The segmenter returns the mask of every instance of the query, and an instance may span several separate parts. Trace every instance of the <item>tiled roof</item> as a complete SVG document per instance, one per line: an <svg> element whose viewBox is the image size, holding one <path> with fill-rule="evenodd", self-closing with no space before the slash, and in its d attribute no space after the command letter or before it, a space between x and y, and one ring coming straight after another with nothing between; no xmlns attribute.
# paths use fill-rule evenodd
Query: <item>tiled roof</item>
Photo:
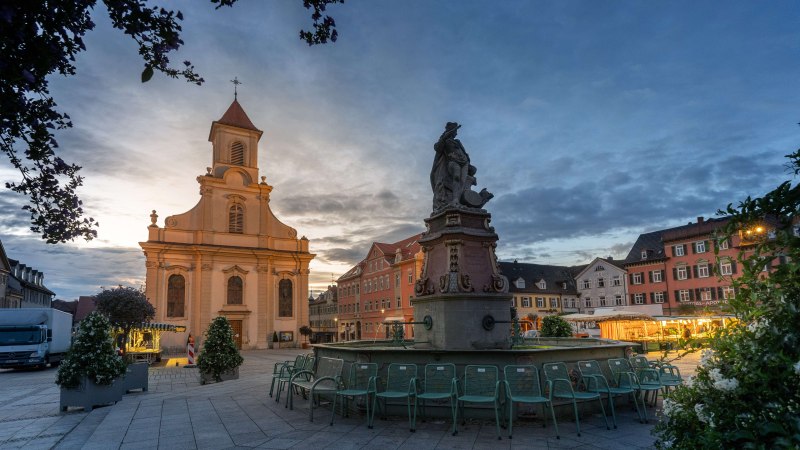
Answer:
<svg viewBox="0 0 800 450"><path fill-rule="evenodd" d="M510 284L509 290L512 294L516 292L523 293L530 293L569 294L576 295L577 293L573 272L575 268L571 267L524 263L515 262L499 262L500 270L501 274L507 277ZM521 277L525 282L525 288L517 288L515 282ZM546 289L540 289L536 284L543 279L546 284ZM566 283L566 289L562 286Z"/></svg>
<svg viewBox="0 0 800 450"><path fill-rule="evenodd" d="M660 260L666 258L664 242L680 240L700 236L707 236L711 234L715 231L725 226L730 218L706 219L698 218L698 222L643 234L640 235L624 261L624 265L646 262L654 260ZM647 258L642 258L642 251L648 250Z"/></svg>
<svg viewBox="0 0 800 450"><path fill-rule="evenodd" d="M414 257L415 254L419 252L420 248L418 241L421 237L423 233L420 233L394 243L389 244L376 242L375 246L383 252L389 262L394 262L395 253L399 247L402 255L402 260L406 260Z"/></svg>
<svg viewBox="0 0 800 450"><path fill-rule="evenodd" d="M623 263L626 264L631 264L646 261L659 260L665 258L664 247L661 237L664 230L660 230L658 231L652 232L639 235L638 239L634 244ZM648 253L648 257L644 259L642 257L642 252L646 250Z"/></svg>
<svg viewBox="0 0 800 450"><path fill-rule="evenodd" d="M215 121L218 123L256 131L262 131L255 127L237 100L235 99L231 104L228 109L219 120Z"/></svg>
<svg viewBox="0 0 800 450"><path fill-rule="evenodd" d="M729 222L729 218L712 219L707 219L700 223L694 223L662 231L662 241L667 242L684 239L697 236L709 235L722 228Z"/></svg>

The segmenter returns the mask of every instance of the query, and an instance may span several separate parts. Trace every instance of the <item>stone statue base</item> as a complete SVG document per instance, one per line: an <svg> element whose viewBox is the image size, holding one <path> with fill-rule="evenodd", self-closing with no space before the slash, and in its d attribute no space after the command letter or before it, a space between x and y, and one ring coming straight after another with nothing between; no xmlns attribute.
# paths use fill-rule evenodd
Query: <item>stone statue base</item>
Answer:
<svg viewBox="0 0 800 450"><path fill-rule="evenodd" d="M423 321L426 315L432 318L432 328L415 327L415 347L441 349L493 349L510 347L510 310L512 296L508 294L508 280L499 271L494 250L498 236L490 225L491 215L485 211L477 209L451 208L437 212L425 221L428 230L419 241L425 255L421 275L415 286L414 310L416 323ZM498 322L494 327L483 326L486 320Z"/></svg>

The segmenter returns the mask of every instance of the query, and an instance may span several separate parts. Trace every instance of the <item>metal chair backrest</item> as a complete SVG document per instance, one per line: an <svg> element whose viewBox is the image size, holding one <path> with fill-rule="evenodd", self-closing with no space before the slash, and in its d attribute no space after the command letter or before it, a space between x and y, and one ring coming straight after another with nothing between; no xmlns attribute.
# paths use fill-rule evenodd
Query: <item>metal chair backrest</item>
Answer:
<svg viewBox="0 0 800 450"><path fill-rule="evenodd" d="M423 391L427 393L442 393L446 394L451 392L452 388L452 381L456 376L456 369L454 364L446 363L442 364L426 364L424 371L424 376Z"/></svg>
<svg viewBox="0 0 800 450"><path fill-rule="evenodd" d="M498 374L498 367L490 365L466 365L464 375L464 395L489 396L494 396L497 388Z"/></svg>
<svg viewBox="0 0 800 450"><path fill-rule="evenodd" d="M571 382L568 370L566 364L562 362L555 363L548 363L544 364L542 369L546 381L565 380L570 384L562 383L553 383L553 394L555 395L562 394L571 395L572 393L569 388L571 386Z"/></svg>
<svg viewBox="0 0 800 450"><path fill-rule="evenodd" d="M643 356L632 356L629 361L632 367L636 370L645 369L649 369L653 368L647 358Z"/></svg>
<svg viewBox="0 0 800 450"><path fill-rule="evenodd" d="M635 387L636 379L635 377L625 376L621 376L621 374L634 374L633 370L628 360L623 358L613 358L608 360L609 367L612 377L613 382L620 387Z"/></svg>
<svg viewBox="0 0 800 450"><path fill-rule="evenodd" d="M342 372L344 360L343 359L323 357L321 357L317 365L317 370L314 372L315 378L332 377L340 377Z"/></svg>
<svg viewBox="0 0 800 450"><path fill-rule="evenodd" d="M594 360L588 360L584 361L578 361L577 366L579 371L582 376L600 376L605 377L600 366L598 362Z"/></svg>
<svg viewBox="0 0 800 450"><path fill-rule="evenodd" d="M538 371L536 367L532 365L510 365L504 367L504 373L505 379L508 385L511 396L525 396L542 397L543 395Z"/></svg>
<svg viewBox="0 0 800 450"><path fill-rule="evenodd" d="M397 392L408 392L411 380L417 376L417 368L416 364L407 364L391 363L388 369L386 385L386 391Z"/></svg>
<svg viewBox="0 0 800 450"><path fill-rule="evenodd" d="M375 363L366 363L354 362L351 366L346 386L348 389L359 390L366 390L370 388L370 382L377 377L378 365Z"/></svg>

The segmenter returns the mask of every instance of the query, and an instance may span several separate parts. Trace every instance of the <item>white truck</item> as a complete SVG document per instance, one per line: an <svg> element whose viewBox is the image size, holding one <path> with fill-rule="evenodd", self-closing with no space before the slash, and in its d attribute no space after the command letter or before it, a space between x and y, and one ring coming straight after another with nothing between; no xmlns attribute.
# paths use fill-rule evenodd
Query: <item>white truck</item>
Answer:
<svg viewBox="0 0 800 450"><path fill-rule="evenodd" d="M44 367L48 364L57 365L71 346L72 315L62 311L50 308L21 308L17 309L0 309L0 368Z"/></svg>

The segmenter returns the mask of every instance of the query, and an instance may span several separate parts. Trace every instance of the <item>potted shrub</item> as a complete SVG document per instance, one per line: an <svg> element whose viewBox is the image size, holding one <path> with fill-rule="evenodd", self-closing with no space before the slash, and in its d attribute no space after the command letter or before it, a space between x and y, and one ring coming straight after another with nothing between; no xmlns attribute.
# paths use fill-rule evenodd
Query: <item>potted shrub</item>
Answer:
<svg viewBox="0 0 800 450"><path fill-rule="evenodd" d="M130 350L128 341L132 330L153 319L155 315L155 309L148 301L145 295L141 290L130 287L119 287L110 289L106 289L95 296L97 311L107 316L112 326L120 331L121 341L121 349L128 365L127 372L124 378L124 389L126 393L131 390L139 389L145 392L148 388L148 370L149 364L145 362L134 363L128 356Z"/></svg>
<svg viewBox="0 0 800 450"><path fill-rule="evenodd" d="M60 387L60 407L63 412L70 406L80 406L90 412L95 405L103 405L120 401L123 393L121 378L126 373L126 365L122 358L116 353L110 332L111 326L107 318L94 311L81 322L71 348L60 365L57 373L56 382Z"/></svg>
<svg viewBox="0 0 800 450"><path fill-rule="evenodd" d="M548 315L543 318L540 335L544 337L572 337L572 329L569 323L561 317L556 315Z"/></svg>
<svg viewBox="0 0 800 450"><path fill-rule="evenodd" d="M310 326L306 325L300 327L299 331L302 336L306 339L306 341L301 343L301 345L303 349L307 349L309 346L308 339L313 333L313 331Z"/></svg>
<svg viewBox="0 0 800 450"><path fill-rule="evenodd" d="M211 381L219 382L229 379L238 379L238 367L243 363L243 359L239 353L234 340L233 331L226 317L219 316L214 319L206 332L202 348L197 359L197 363L201 376L201 385Z"/></svg>
<svg viewBox="0 0 800 450"><path fill-rule="evenodd" d="M274 331L272 335L272 344L271 348L280 348L280 344L279 339L277 332L278 331Z"/></svg>

